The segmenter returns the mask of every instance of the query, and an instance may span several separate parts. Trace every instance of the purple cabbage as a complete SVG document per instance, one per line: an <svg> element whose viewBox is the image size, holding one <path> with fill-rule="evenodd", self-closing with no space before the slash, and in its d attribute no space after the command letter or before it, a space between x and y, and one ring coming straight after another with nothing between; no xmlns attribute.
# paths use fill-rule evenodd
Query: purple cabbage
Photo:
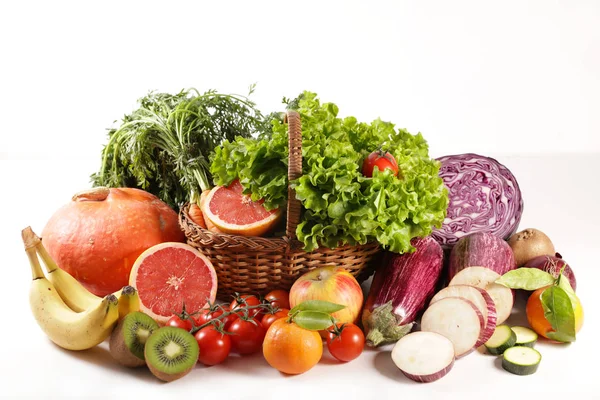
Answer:
<svg viewBox="0 0 600 400"><path fill-rule="evenodd" d="M441 244L444 249L451 249L458 240L467 235L478 232L487 232L503 239L507 239L516 232L523 212L523 201L520 189L515 177L506 167L494 159L476 154L468 153L437 158L441 163L439 174L449 191L449 202L446 217L441 228L434 230L431 236Z"/></svg>

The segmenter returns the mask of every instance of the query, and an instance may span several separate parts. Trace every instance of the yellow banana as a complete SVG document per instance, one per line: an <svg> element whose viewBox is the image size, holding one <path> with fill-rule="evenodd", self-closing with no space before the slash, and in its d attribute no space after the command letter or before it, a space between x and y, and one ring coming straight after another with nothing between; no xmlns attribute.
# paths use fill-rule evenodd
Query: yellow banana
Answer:
<svg viewBox="0 0 600 400"><path fill-rule="evenodd" d="M140 305L139 296L137 291L134 287L130 286L125 286L118 292L119 306L119 320L123 319L127 314L140 310Z"/></svg>
<svg viewBox="0 0 600 400"><path fill-rule="evenodd" d="M30 306L36 320L41 328L51 340L59 346L71 350L82 350L91 348L102 342L109 336L117 322L119 315L118 298L113 295L109 295L104 298L94 307L78 313L69 308L62 299L50 281L46 279L42 271L35 248L35 242L24 229L23 239L31 267L33 280L30 291Z"/></svg>
<svg viewBox="0 0 600 400"><path fill-rule="evenodd" d="M97 306L102 299L88 291L83 285L67 272L59 268L40 241L36 236L36 244L35 248L42 259L47 273L47 278L54 286L60 296L70 309L77 312L83 312L90 308Z"/></svg>
<svg viewBox="0 0 600 400"><path fill-rule="evenodd" d="M27 234L31 236L31 240L43 262L47 273L47 278L54 286L56 290L68 307L77 312L83 312L89 309L97 307L103 299L88 291L83 285L67 272L58 267L56 263L43 245L41 240L30 228L26 228ZM119 319L121 319L130 312L139 311L139 298L136 289L130 286L126 286L113 294L119 299Z"/></svg>

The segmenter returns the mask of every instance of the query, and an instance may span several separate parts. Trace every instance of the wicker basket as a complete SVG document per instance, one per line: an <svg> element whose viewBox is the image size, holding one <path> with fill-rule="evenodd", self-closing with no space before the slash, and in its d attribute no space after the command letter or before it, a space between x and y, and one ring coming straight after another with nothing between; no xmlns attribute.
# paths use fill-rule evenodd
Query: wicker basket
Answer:
<svg viewBox="0 0 600 400"><path fill-rule="evenodd" d="M341 266L353 274L360 283L374 272L374 262L380 248L376 242L353 246L343 246L335 249L323 248L308 252L302 250L303 244L296 239L295 232L301 216L301 203L295 197L294 191L289 187L286 226L286 236L273 238L257 237L249 237L212 232L199 226L192 221L188 214L189 204L181 208L179 215L179 221L189 244L208 257L214 266L218 276L218 299L229 300L234 293L251 293L263 295L274 289L289 290L296 279L309 270L323 266ZM300 117L297 112L290 111L285 115L288 125L289 147L288 177L290 181L298 178L302 174L301 130Z"/></svg>

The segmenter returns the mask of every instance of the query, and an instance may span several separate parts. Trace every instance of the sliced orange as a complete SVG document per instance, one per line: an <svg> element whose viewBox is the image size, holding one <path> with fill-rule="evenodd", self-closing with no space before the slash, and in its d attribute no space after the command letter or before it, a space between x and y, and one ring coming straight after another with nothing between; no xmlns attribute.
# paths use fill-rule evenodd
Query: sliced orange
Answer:
<svg viewBox="0 0 600 400"><path fill-rule="evenodd" d="M263 205L264 200L256 201L252 201L250 196L242 193L243 188L238 179L226 187L222 186L218 186L214 188L207 194L205 199L202 203L202 210L208 227L209 221L213 224L221 231L226 233L247 236L261 236L272 230L277 224L282 214L280 207L268 212Z"/></svg>

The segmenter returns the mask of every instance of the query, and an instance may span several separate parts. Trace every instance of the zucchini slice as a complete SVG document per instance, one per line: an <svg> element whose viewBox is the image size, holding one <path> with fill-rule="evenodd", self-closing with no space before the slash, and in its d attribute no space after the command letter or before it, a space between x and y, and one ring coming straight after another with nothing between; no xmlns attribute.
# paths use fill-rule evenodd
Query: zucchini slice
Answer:
<svg viewBox="0 0 600 400"><path fill-rule="evenodd" d="M505 325L498 325L493 334L489 340L484 344L490 354L497 355L503 354L507 349L515 345L517 338L516 334L509 326Z"/></svg>
<svg viewBox="0 0 600 400"><path fill-rule="evenodd" d="M534 347L535 344L539 336L531 329L519 326L516 326L511 328L515 332L516 336L516 341L515 345L518 346Z"/></svg>
<svg viewBox="0 0 600 400"><path fill-rule="evenodd" d="M503 355L502 366L508 372L518 375L529 375L536 372L542 357L538 351L530 347L520 346L515 346L506 350Z"/></svg>

